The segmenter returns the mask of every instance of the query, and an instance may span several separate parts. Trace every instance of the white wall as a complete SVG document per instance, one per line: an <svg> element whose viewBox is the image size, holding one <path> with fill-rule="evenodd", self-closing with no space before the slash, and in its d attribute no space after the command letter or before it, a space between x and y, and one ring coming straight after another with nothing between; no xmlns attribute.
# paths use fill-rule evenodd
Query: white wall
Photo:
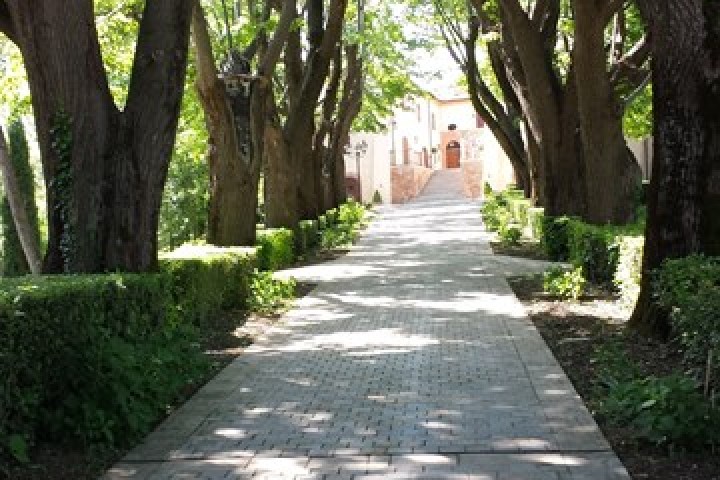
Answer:
<svg viewBox="0 0 720 480"><path fill-rule="evenodd" d="M356 175L358 160L354 146L364 141L367 146L366 153L359 156L361 192L361 198L363 202L371 202L376 189L380 194L384 203L391 203L390 164L390 142L384 134L350 133L350 147L345 155L346 173L350 177Z"/></svg>

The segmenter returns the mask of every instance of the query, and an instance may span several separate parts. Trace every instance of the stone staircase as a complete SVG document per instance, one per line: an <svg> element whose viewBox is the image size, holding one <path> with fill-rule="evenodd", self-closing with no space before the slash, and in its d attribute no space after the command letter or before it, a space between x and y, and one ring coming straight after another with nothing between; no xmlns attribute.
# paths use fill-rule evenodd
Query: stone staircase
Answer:
<svg viewBox="0 0 720 480"><path fill-rule="evenodd" d="M419 195L416 200L422 201L426 200L463 198L463 181L461 168L455 169L444 169L434 171L425 187Z"/></svg>

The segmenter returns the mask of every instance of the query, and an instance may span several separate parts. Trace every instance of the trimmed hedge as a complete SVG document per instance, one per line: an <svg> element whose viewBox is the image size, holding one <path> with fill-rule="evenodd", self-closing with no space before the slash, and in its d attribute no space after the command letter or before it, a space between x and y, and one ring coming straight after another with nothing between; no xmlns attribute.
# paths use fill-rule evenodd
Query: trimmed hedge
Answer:
<svg viewBox="0 0 720 480"><path fill-rule="evenodd" d="M36 440L90 444L126 445L148 432L186 386L197 382L208 372L209 364L198 347L199 330L208 317L222 309L239 307L245 304L255 265L254 249L205 246L185 246L160 258L160 273L25 277L0 281L0 374L4 379L0 392L0 453L5 452L20 461L27 460L27 450Z"/></svg>
<svg viewBox="0 0 720 480"><path fill-rule="evenodd" d="M279 228L273 229L266 229L257 231L257 258L258 268L262 270L277 270L288 266L295 262L296 257L294 248L295 240L295 236L292 230Z"/></svg>
<svg viewBox="0 0 720 480"><path fill-rule="evenodd" d="M223 310L243 307L249 291L249 279L257 263L255 248L237 247L220 247L209 245L186 245L160 258L160 269L171 277L172 291L174 304L185 320L197 325L202 324L206 318Z"/></svg>
<svg viewBox="0 0 720 480"><path fill-rule="evenodd" d="M297 255L303 255L303 254L311 251L319 245L319 235L318 220L301 220L298 225L295 244L296 252Z"/></svg>
<svg viewBox="0 0 720 480"><path fill-rule="evenodd" d="M207 370L207 364L197 347L195 330L178 316L173 306L171 279L163 274L66 276L25 278L17 281L3 280L0 284L0 374L3 380L0 398L0 447L19 460L27 460L27 447L36 440L90 443L126 444L146 433L184 386L201 378Z"/></svg>

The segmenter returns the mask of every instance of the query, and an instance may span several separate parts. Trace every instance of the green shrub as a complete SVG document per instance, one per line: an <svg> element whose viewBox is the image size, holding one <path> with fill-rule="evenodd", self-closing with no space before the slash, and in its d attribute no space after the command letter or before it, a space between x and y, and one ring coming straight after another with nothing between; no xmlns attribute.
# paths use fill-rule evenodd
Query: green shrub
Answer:
<svg viewBox="0 0 720 480"><path fill-rule="evenodd" d="M294 232L288 229L266 229L257 231L257 250L258 267L262 270L277 270L288 266L295 262L294 243Z"/></svg>
<svg viewBox="0 0 720 480"><path fill-rule="evenodd" d="M249 310L260 313L274 313L285 308L294 297L296 288L296 283L294 279L283 279L275 278L272 272L262 271L256 270L252 276L250 286L250 293L248 301L248 306Z"/></svg>
<svg viewBox="0 0 720 480"><path fill-rule="evenodd" d="M208 245L186 245L160 258L160 269L171 277L174 305L185 320L200 326L209 316L214 315L222 310L243 307L248 296L250 277L256 265L255 249L242 247L219 247Z"/></svg>
<svg viewBox="0 0 720 480"><path fill-rule="evenodd" d="M126 445L147 432L163 414L167 406L187 384L195 382L204 375L208 366L197 346L197 335L193 327L184 322L173 307L172 288L169 276L161 274L115 275L28 277L21 280L3 280L0 289L0 374L3 379L0 396L0 447L21 461L27 459L26 450L34 441L95 443Z"/></svg>
<svg viewBox="0 0 720 480"><path fill-rule="evenodd" d="M652 376L644 377L640 366L628 357L626 348L622 341L614 341L603 346L594 353L593 358L600 384L598 410L611 424L627 427L641 440L661 445L669 445L686 449L702 449L720 442L720 409L716 408L699 392L697 384L690 378L680 373L659 377Z"/></svg>
<svg viewBox="0 0 720 480"><path fill-rule="evenodd" d="M618 257L618 246L615 241L617 232L616 227L590 225L578 220L574 219L569 221L568 240L568 259L574 266L582 266L587 279L592 282L599 285L611 285L617 267Z"/></svg>
<svg viewBox="0 0 720 480"><path fill-rule="evenodd" d="M500 226L498 233L501 243L505 245L518 245L520 240L522 236L522 232L521 228L519 224L509 224Z"/></svg>
<svg viewBox="0 0 720 480"><path fill-rule="evenodd" d="M328 226L327 217L324 215L320 215L318 218L318 230L321 231L327 228Z"/></svg>
<svg viewBox="0 0 720 480"><path fill-rule="evenodd" d="M698 390L693 380L681 374L674 374L663 377L650 377L618 382L608 389L607 395L600 403L599 413L607 417L612 424L629 427L639 439L648 441L658 445L671 445L682 448L701 449L720 443L720 409L713 408Z"/></svg>
<svg viewBox="0 0 720 480"><path fill-rule="evenodd" d="M564 261L568 259L569 224L571 220L570 217L564 216L558 217L542 216L542 242L543 248L550 259L556 261Z"/></svg>
<svg viewBox="0 0 720 480"><path fill-rule="evenodd" d="M312 251L319 243L319 237L318 224L317 220L301 220L298 225L297 233L295 236L295 249L297 256Z"/></svg>
<svg viewBox="0 0 720 480"><path fill-rule="evenodd" d="M338 217L338 209L334 208L333 209L326 210L325 215L327 219L327 225L329 226L333 226L337 224L339 220Z"/></svg>
<svg viewBox="0 0 720 480"><path fill-rule="evenodd" d="M351 200L339 206L337 218L338 223L357 226L361 224L365 217L366 213L366 208L361 203Z"/></svg>
<svg viewBox="0 0 720 480"><path fill-rule="evenodd" d="M354 228L350 225L341 224L327 228L321 232L321 248L326 249L343 248L351 245L356 241L358 233L356 228Z"/></svg>
<svg viewBox="0 0 720 480"><path fill-rule="evenodd" d="M483 222L488 230L493 231L498 231L501 227L511 222L511 215L508 206L508 202L502 194L491 194L482 205L481 212Z"/></svg>
<svg viewBox="0 0 720 480"><path fill-rule="evenodd" d="M540 207L531 207L527 209L527 224L529 232L532 238L536 240L542 240L543 224L544 212L544 208Z"/></svg>
<svg viewBox="0 0 720 480"><path fill-rule="evenodd" d="M376 189L373 195L372 202L374 204L381 204L383 201L382 197L379 191L377 190Z"/></svg>
<svg viewBox="0 0 720 480"><path fill-rule="evenodd" d="M627 306L633 306L638 297L640 289L640 283L642 272L642 262L644 242L644 236L621 236L616 240L618 247L618 256L617 267L614 275L613 282L621 297L621 301Z"/></svg>
<svg viewBox="0 0 720 480"><path fill-rule="evenodd" d="M492 187L489 182L485 182L483 187L483 191L485 198L487 198L493 195L494 191Z"/></svg>
<svg viewBox="0 0 720 480"><path fill-rule="evenodd" d="M665 261L656 276L654 291L659 303L671 312L671 321L674 331L684 348L684 354L688 363L700 372L704 373L709 353L713 351L711 370L714 374L715 386L720 385L720 314L720 257L705 257L698 254L684 258Z"/></svg>
<svg viewBox="0 0 720 480"><path fill-rule="evenodd" d="M508 201L509 210L510 210L514 223L518 224L522 227L528 225L528 209L532 207L532 201L528 199L524 198L510 198Z"/></svg>
<svg viewBox="0 0 720 480"><path fill-rule="evenodd" d="M543 287L545 292L550 294L568 298L578 299L584 293L586 284L586 280L583 272L582 267L577 267L569 271L561 267L552 267L544 272L543 277Z"/></svg>

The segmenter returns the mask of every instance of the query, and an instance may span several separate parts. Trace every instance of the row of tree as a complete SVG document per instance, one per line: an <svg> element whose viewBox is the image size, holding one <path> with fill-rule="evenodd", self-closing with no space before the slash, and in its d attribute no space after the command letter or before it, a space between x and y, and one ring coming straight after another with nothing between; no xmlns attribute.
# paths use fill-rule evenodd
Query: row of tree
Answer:
<svg viewBox="0 0 720 480"><path fill-rule="evenodd" d="M187 95L197 100L206 129L209 188L208 241L222 245L253 244L260 180L263 176L266 225L290 227L337 204L344 196L342 155L349 131L364 103L386 111L409 90L408 82L396 72L404 66L393 49L403 28L382 22L393 6L410 6L420 13L419 22L435 24L465 74L471 99L513 164L521 187L550 215L573 214L597 224L632 222L640 172L624 140L623 115L645 91L652 73L655 145L648 213L643 290L633 322L644 328L656 328L649 293L649 272L664 259L694 252L720 253L720 168L718 56L719 8L715 2L696 0L665 1L625 0L405 0L380 9L342 0L255 0L227 2L189 0L98 2L0 0L0 29L21 51L31 94L47 192L48 212L48 245L42 269L47 272L143 271L156 267L159 214L182 106L182 122L188 123ZM377 128L377 120L365 115L362 125ZM119 11L125 24L109 22ZM127 62L127 74L112 66ZM103 60L106 44L117 44ZM194 82L196 92L187 92L188 81Z"/></svg>
<svg viewBox="0 0 720 480"><path fill-rule="evenodd" d="M695 253L720 254L720 55L720 3L700 0L594 0L482 0L458 1L435 0L414 2L415 7L430 9L447 46L464 71L471 98L512 163L520 186L551 216L574 215L596 224L621 224L633 221L639 178L638 165L629 150L623 133L623 115L652 79L654 156L649 194L641 296L630 323L647 332L668 333L667 317L656 310L652 302L651 273L666 259ZM488 76L477 56L483 47L492 70Z"/></svg>
<svg viewBox="0 0 720 480"><path fill-rule="evenodd" d="M29 84L47 192L48 236L43 272L151 271L157 263L159 213L188 78L192 77L206 125L209 190L208 241L220 245L253 245L255 238L259 180L264 177L265 223L271 227L295 227L300 219L311 219L344 200L344 151L351 125L360 112L364 89L364 62L369 56L360 46L366 24L383 21L376 8L366 16L363 2L309 0L302 6L295 0L257 0L204 3L213 18L224 17L224 31L212 30L204 6L197 0L98 2L57 1L36 5L21 1L0 0L0 30L20 49ZM127 79L107 67L126 54L118 48L104 63L97 24L103 25L102 17L120 13L136 26L109 33L125 50L135 44ZM224 63L218 68L216 59L224 57Z"/></svg>

